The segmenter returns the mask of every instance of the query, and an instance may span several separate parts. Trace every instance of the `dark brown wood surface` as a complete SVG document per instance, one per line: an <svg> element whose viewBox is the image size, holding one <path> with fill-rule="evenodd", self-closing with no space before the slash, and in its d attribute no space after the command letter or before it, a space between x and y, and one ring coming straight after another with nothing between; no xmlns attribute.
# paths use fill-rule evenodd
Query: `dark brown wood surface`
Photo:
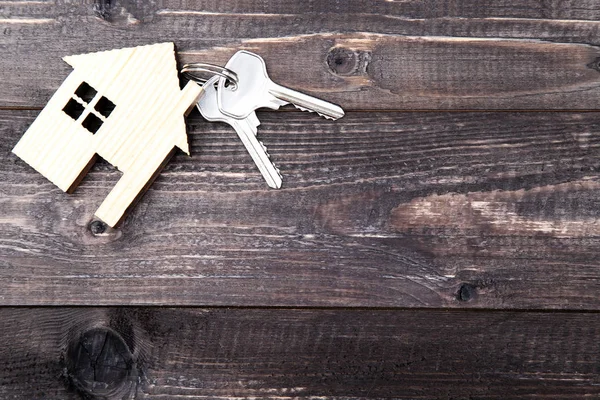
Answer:
<svg viewBox="0 0 600 400"><path fill-rule="evenodd" d="M0 309L0 319L10 322L0 325L0 339L12 346L0 348L0 356L5 362L0 368L0 394L3 398L78 399L81 393L102 393L113 398L166 399L243 398L252 397L286 399L317 396L329 399L365 398L440 399L503 399L524 398L567 399L600 397L598 370L600 318L598 314L517 312L478 313L461 311L359 310L240 309L69 308L65 309Z"/></svg>
<svg viewBox="0 0 600 400"><path fill-rule="evenodd" d="M176 155L120 229L94 235L90 230L94 211L121 174L105 163L96 166L73 195L66 195L8 151L37 112L0 112L0 148L6 159L0 166L3 216L0 241L2 303L7 305L156 304L271 306L465 307L456 295L463 285L471 285L477 294L467 303L470 308L519 308L600 309L600 283L598 225L600 183L598 179L600 113L351 113L336 123L301 112L263 113L260 135L285 177L282 190L269 190L231 127L202 121L196 112L188 121L192 156Z"/></svg>
<svg viewBox="0 0 600 400"><path fill-rule="evenodd" d="M421 399L599 399L600 211L600 4L595 0L531 0L279 1L198 1L78 0L74 1L0 1L0 339L0 399L25 399L376 398ZM279 112L260 112L259 136L285 177L282 190L269 190L232 128L203 121L196 111L187 119L192 158L178 153L119 229L108 229L92 215L121 174L100 160L73 195L66 195L9 152L70 70L62 56L172 40L177 46L179 63L201 61L222 64L239 48L261 53L274 80L341 104L349 113L336 123L289 107Z"/></svg>
<svg viewBox="0 0 600 400"><path fill-rule="evenodd" d="M600 107L599 9L596 0L574 1L447 1L336 1L282 2L278 0L255 2L239 1L155 2L98 0L67 2L3 2L0 6L0 36L2 83L0 87L0 107L42 107L70 70L60 57L69 55L163 41L175 41L181 62L199 61L223 63L238 49L254 50L265 57L274 80L316 94L341 104L347 109L592 109Z"/></svg>

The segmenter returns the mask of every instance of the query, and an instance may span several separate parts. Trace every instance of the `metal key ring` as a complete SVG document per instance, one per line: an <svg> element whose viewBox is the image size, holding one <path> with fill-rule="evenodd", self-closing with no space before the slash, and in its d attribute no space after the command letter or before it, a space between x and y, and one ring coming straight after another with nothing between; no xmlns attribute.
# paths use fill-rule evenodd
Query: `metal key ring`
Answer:
<svg viewBox="0 0 600 400"><path fill-rule="evenodd" d="M236 89L238 85L238 77L236 73L226 68L211 64L203 63L193 63L189 64L185 64L182 69L181 72L187 77L191 80L198 82L202 84L206 83L208 79L202 78L195 74L199 72L212 74L217 75L224 78L229 81L232 85L232 90Z"/></svg>

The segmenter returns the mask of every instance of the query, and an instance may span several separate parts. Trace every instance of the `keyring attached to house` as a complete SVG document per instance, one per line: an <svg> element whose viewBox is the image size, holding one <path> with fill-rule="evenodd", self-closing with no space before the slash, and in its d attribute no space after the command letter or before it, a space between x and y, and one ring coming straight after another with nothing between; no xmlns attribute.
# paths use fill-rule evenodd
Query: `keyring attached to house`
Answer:
<svg viewBox="0 0 600 400"><path fill-rule="evenodd" d="M273 83L268 77L264 60L258 55L244 50L237 52L224 67L203 63L186 64L181 71L189 80L182 89L176 61L174 44L169 42L69 56L63 59L74 68L12 150L20 158L65 192L72 192L99 156L120 170L123 174L95 213L96 217L112 227L117 225L162 169L176 147L190 155L184 118L196 105L206 120L225 122L233 126L270 188L281 188L282 179L279 170L271 161L263 143L257 139L257 127L261 124L254 110L264 107L275 109L290 103L302 110L313 111L328 119L338 119L345 114L339 106ZM222 97L226 95L228 100L224 105Z"/></svg>
<svg viewBox="0 0 600 400"><path fill-rule="evenodd" d="M206 63L191 63L184 65L181 71L188 79L195 81L201 84L204 84L209 80L196 74L205 73L211 74L211 76L217 75L226 79L233 91L238 87L238 78L237 74L229 69L215 65Z"/></svg>

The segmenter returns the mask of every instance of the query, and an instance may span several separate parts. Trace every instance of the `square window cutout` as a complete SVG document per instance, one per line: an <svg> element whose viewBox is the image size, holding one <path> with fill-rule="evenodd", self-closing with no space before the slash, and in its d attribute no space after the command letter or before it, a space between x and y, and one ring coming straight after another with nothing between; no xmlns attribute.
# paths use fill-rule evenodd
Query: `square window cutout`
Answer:
<svg viewBox="0 0 600 400"><path fill-rule="evenodd" d="M93 134L94 134L99 130L103 123L103 121L97 117L97 116L92 113L90 113L85 119L82 124L84 128L85 128Z"/></svg>
<svg viewBox="0 0 600 400"><path fill-rule="evenodd" d="M97 93L97 91L88 84L86 82L82 82L76 91L75 94L85 102L90 103Z"/></svg>
<svg viewBox="0 0 600 400"><path fill-rule="evenodd" d="M70 99L66 106L62 110L73 119L76 120L80 117L84 110L84 106L80 104L80 103L73 99Z"/></svg>
<svg viewBox="0 0 600 400"><path fill-rule="evenodd" d="M103 117L108 118L110 114L111 114L115 107L115 104L110 101L110 100L103 96L102 96L95 106L96 111L98 111Z"/></svg>

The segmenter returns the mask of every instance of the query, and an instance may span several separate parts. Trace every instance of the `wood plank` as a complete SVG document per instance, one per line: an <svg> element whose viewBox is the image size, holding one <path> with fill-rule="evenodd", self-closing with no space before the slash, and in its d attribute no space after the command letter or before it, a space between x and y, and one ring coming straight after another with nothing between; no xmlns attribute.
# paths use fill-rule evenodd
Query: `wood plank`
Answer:
<svg viewBox="0 0 600 400"><path fill-rule="evenodd" d="M261 112L259 135L283 173L284 185L281 190L269 189L230 126L202 121L195 110L188 122L192 158L177 154L119 230L110 230L93 221L93 212L121 175L106 163L98 163L73 195L65 194L9 152L37 113L29 111L1 111L0 124L0 303L4 305L124 304L197 305L532 308L597 310L600 306L599 223L600 184L598 180L600 113L353 113L334 123L303 112Z"/></svg>
<svg viewBox="0 0 600 400"><path fill-rule="evenodd" d="M595 0L541 2L532 0L483 1L413 0L398 2L345 2L343 6L334 1L302 2L261 1L187 2L174 1L143 3L128 0L117 2L3 2L0 6L0 48L4 49L0 62L0 107L42 107L70 71L61 56L153 43L159 40L172 40L177 44L182 62L204 61L223 64L238 49L254 50L264 56L273 77L279 82L326 98L352 110L379 109L600 109L600 51L597 47L600 43L600 10Z"/></svg>
<svg viewBox="0 0 600 400"><path fill-rule="evenodd" d="M253 397L286 399L316 396L329 399L358 398L444 399L449 398L505 399L546 398L588 399L600 396L597 340L600 329L600 316L596 313L546 313L441 311L250 309L81 308L8 309L0 309L0 339L12 345L0 347L0 396L13 399L79 399L81 391L90 398L174 399L233 398Z"/></svg>

